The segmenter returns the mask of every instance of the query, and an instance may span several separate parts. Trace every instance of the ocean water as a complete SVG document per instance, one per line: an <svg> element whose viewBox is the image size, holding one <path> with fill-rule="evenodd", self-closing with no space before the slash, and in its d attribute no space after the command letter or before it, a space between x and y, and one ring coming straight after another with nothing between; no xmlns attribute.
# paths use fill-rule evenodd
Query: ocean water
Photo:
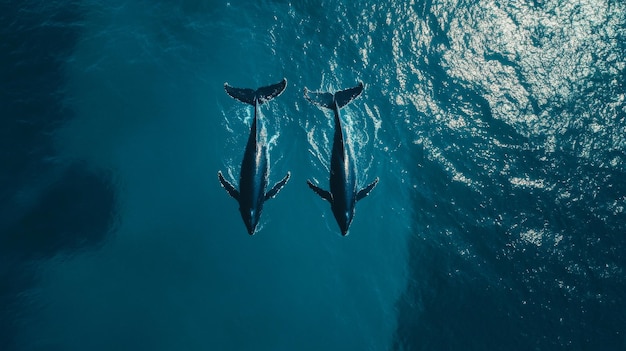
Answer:
<svg viewBox="0 0 626 351"><path fill-rule="evenodd" d="M136 0L84 1L0 0L0 350L626 350L626 2L593 0L495 1L268 1ZM276 198L266 202L258 234L248 236L234 200L219 186L217 171L236 181L253 110L224 94L223 83L250 89L275 83L285 77L289 82L284 94L260 108L270 141L270 184L291 172L292 178ZM302 89L337 91L363 81L364 93L343 110L348 139L355 150L361 187L379 176L379 185L358 205L349 235L342 238L328 205L305 186L309 178L326 188L333 129L331 114L306 102Z"/></svg>

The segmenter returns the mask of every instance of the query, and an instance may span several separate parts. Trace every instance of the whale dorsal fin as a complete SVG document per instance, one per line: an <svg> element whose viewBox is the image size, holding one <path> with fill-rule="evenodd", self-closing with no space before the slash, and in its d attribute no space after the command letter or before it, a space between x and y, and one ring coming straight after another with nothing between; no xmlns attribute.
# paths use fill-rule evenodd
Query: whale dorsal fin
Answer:
<svg viewBox="0 0 626 351"><path fill-rule="evenodd" d="M224 189L228 192L230 196L237 200L239 200L239 193L232 184L225 179L222 174L220 170L218 173L218 177L221 184Z"/></svg>
<svg viewBox="0 0 626 351"><path fill-rule="evenodd" d="M288 172L286 176L280 181L274 185L270 191L266 193L265 198L264 196L265 201L266 201L276 196L278 193L287 182L290 178L290 172Z"/></svg>
<svg viewBox="0 0 626 351"><path fill-rule="evenodd" d="M377 184L379 180L378 176L375 180L364 188L360 190L357 194L356 201L358 201L364 198L369 195L369 194Z"/></svg>
<svg viewBox="0 0 626 351"><path fill-rule="evenodd" d="M309 180L307 180L307 183L310 188L317 194L324 199L330 202L331 204L333 201L333 197L331 193L327 191L322 189L315 185Z"/></svg>

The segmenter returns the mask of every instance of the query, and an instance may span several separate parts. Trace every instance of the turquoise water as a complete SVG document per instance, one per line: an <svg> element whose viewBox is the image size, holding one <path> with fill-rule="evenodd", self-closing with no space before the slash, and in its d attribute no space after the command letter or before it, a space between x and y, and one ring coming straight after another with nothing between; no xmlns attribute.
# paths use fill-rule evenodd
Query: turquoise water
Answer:
<svg viewBox="0 0 626 351"><path fill-rule="evenodd" d="M252 2L111 0L107 1L4 1L0 1L0 108L3 112L0 235L0 344L1 350L379 350L592 349L617 350L626 348L626 137L625 70L626 58L626 6L618 1L458 1ZM279 82L284 76L289 81L285 93L260 108L270 141L270 183L276 183L289 170L293 176L278 196L266 203L257 235L248 236L236 203L219 185L217 171L236 181L254 110L224 94L223 83L250 89ZM310 177L326 188L333 131L332 116L304 100L303 89L334 91L354 86L361 80L365 92L343 111L348 137L356 152L360 186L379 176L379 185L357 207L349 236L342 237L328 205L305 185Z"/></svg>

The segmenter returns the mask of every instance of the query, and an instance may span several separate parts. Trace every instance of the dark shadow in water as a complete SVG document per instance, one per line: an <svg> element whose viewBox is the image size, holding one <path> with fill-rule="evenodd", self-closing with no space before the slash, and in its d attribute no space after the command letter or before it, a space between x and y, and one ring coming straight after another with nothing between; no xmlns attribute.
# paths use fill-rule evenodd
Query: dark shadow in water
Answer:
<svg viewBox="0 0 626 351"><path fill-rule="evenodd" d="M61 164L54 162L55 152L51 136L55 129L73 116L61 104L64 82L62 64L72 51L78 36L80 16L78 5L70 2L54 5L48 2L15 2L5 1L0 3L0 77L0 109L2 116L0 131L0 209L0 326L0 350L18 350L21 346L16 344L15 335L27 331L28 326L23 324L27 318L24 314L24 304L34 304L27 296L27 291L37 284L36 262L61 254L67 254L102 243L107 233L114 214L115 200L109 177L105 174L97 174L80 164Z"/></svg>

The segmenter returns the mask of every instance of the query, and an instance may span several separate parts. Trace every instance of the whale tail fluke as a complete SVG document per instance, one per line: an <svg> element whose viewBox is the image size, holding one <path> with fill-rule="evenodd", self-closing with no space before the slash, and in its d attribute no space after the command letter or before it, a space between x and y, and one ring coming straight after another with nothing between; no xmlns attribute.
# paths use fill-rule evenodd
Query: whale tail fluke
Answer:
<svg viewBox="0 0 626 351"><path fill-rule="evenodd" d="M334 95L330 93L326 92L310 92L306 87L304 90L304 97L310 102L316 105L330 109L334 109Z"/></svg>
<svg viewBox="0 0 626 351"><path fill-rule="evenodd" d="M339 109L347 105L361 94L363 90L363 83L359 82L358 86L340 91L335 93L335 101Z"/></svg>
<svg viewBox="0 0 626 351"><path fill-rule="evenodd" d="M284 77L283 80L276 84L264 87L259 88L256 92L256 96L260 104L267 102L280 95L286 88L287 81Z"/></svg>
<svg viewBox="0 0 626 351"><path fill-rule="evenodd" d="M347 105L362 93L363 89L363 83L361 82L355 87L339 91L334 94L326 92L310 92L305 87L304 94L305 98L310 102L316 105L330 109L338 108L339 109Z"/></svg>
<svg viewBox="0 0 626 351"><path fill-rule="evenodd" d="M272 85L259 88L256 90L245 88L235 88L226 83L224 85L225 90L228 95L237 100L254 106L256 104L260 105L273 99L281 94L286 88L287 81L284 77L281 82Z"/></svg>

